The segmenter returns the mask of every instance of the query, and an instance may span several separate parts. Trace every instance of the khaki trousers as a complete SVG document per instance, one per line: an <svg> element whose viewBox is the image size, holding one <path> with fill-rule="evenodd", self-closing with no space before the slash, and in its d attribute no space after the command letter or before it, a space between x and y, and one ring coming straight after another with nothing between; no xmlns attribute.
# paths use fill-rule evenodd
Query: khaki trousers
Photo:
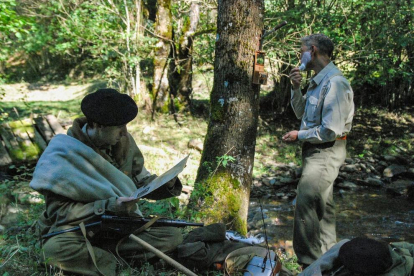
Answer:
<svg viewBox="0 0 414 276"><path fill-rule="evenodd" d="M72 232L55 236L49 239L43 246L44 256L46 263L64 271L84 275L103 275L99 273L100 270L105 276L116 275L116 268L119 261L116 257L115 248L118 240L99 240L99 244L95 241L91 240L97 264L99 271L95 266L89 253L83 235L78 232ZM180 229L173 227L152 227L136 235L143 240L165 253L173 251L178 245L182 243L183 237ZM118 248L119 254L124 258L130 258L145 261L155 256L153 253L147 251L140 245L132 240L126 239Z"/></svg>
<svg viewBox="0 0 414 276"><path fill-rule="evenodd" d="M297 195L294 222L293 245L299 263L308 265L317 259L331 247L336 243L335 210L333 195L333 184L338 175L340 166L343 164L346 157L346 140L336 140L336 141L320 144L312 144L305 142L302 149L302 158L303 172L297 188Z"/></svg>

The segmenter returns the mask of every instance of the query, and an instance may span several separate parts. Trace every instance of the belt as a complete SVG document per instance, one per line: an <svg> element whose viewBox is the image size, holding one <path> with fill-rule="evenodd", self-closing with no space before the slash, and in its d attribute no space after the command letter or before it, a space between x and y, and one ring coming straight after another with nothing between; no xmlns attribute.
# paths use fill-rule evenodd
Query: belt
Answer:
<svg viewBox="0 0 414 276"><path fill-rule="evenodd" d="M302 146L302 149L305 150L311 148L325 149L334 146L336 140L346 140L347 135L336 138L334 141L333 141L322 143L317 144L313 144L309 142L304 142Z"/></svg>
<svg viewBox="0 0 414 276"><path fill-rule="evenodd" d="M335 142L335 139L334 141L326 142L325 143L313 144L309 142L304 142L302 146L302 150L305 150L303 151L313 148L324 149L329 148L334 146Z"/></svg>

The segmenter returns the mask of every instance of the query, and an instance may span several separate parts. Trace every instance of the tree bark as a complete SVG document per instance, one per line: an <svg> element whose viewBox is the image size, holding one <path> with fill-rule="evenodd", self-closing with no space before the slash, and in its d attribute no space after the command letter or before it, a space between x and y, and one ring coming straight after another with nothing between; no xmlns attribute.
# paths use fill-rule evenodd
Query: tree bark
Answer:
<svg viewBox="0 0 414 276"><path fill-rule="evenodd" d="M190 207L200 212L206 222L225 222L228 228L235 230L243 234L247 233L247 216L254 159L259 109L259 98L260 86L252 83L254 55L258 47L263 28L264 4L262 0L220 0L218 4L217 33L215 55L213 92L210 97L210 118L201 161L196 180L195 190L190 201Z"/></svg>
<svg viewBox="0 0 414 276"><path fill-rule="evenodd" d="M198 2L193 2L191 3L189 15L189 19L183 26L181 34L178 40L178 50L174 47L172 50L176 53L171 61L170 72L170 90L173 97L178 100L180 110L191 110L191 96L193 88L192 87L192 65L193 61L192 57L193 49L193 39L200 17L200 8Z"/></svg>
<svg viewBox="0 0 414 276"><path fill-rule="evenodd" d="M411 104L414 100L414 76L412 75L410 80L408 81L407 96L403 99L407 102L411 102ZM405 48L407 52L407 57L409 61L409 64L414 64L414 43L409 43ZM407 26L413 19L413 15L414 14L410 13L406 15L406 20ZM411 0L407 0L407 4L408 6L412 6L412 2Z"/></svg>
<svg viewBox="0 0 414 276"><path fill-rule="evenodd" d="M170 52L170 44L172 37L172 23L171 4L171 0L157 0L157 5L158 7L156 17L155 32L160 38L154 50L154 75L152 91L153 101L153 110L165 110L164 111L168 110L168 88L169 88L167 72L168 72L168 59ZM163 109L166 107L166 110Z"/></svg>

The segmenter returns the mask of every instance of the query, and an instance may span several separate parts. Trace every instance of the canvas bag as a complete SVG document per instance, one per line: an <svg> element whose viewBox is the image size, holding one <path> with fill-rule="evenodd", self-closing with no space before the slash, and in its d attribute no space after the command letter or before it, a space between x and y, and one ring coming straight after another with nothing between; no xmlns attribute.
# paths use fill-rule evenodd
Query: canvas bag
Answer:
<svg viewBox="0 0 414 276"><path fill-rule="evenodd" d="M239 242L230 241L226 239L226 229L224 223L215 223L210 225L198 228L190 232L184 239L183 243L176 248L175 259L190 269L198 270L200 271L213 268L215 264L223 264L228 254L240 248L247 247L251 247L251 245Z"/></svg>
<svg viewBox="0 0 414 276"><path fill-rule="evenodd" d="M251 246L238 249L232 252L226 257L225 262L225 272L227 275L231 275L242 272L246 272L245 275L271 275L278 276L282 266L280 261L276 256L275 252L266 248L258 246ZM263 260L267 256L274 265L272 267L268 261L266 269L268 273L255 273L256 269L253 270L254 265L249 269L249 265L255 257L259 257Z"/></svg>

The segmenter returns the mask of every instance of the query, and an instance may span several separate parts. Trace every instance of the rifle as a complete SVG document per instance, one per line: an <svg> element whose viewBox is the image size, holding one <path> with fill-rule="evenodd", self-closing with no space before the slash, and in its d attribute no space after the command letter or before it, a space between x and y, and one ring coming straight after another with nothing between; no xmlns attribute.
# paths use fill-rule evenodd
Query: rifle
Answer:
<svg viewBox="0 0 414 276"><path fill-rule="evenodd" d="M85 229L94 229L96 233L97 231L105 233L105 237L108 238L122 237L131 234L136 230L143 226L147 223L154 219L153 217L123 217L108 215L102 215L101 220L93 223L85 224ZM150 225L155 227L160 226L182 227L191 226L204 226L204 223L199 223L189 222L182 220L176 220L170 219L160 218ZM42 235L41 238L44 239L52 237L60 234L79 231L81 230L80 226L75 227Z"/></svg>

